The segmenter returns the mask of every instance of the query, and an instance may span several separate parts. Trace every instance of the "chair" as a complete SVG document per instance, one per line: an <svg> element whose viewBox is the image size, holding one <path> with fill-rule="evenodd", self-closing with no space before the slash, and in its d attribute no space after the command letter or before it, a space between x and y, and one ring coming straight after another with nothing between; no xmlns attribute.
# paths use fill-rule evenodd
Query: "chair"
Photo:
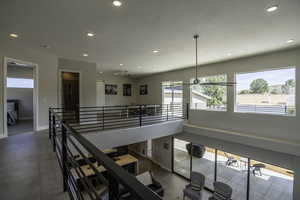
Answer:
<svg viewBox="0 0 300 200"><path fill-rule="evenodd" d="M186 143L186 148L190 156L192 154L194 156L198 158L202 158L205 153L206 150L204 145L198 144L194 144L188 143L187 145Z"/></svg>
<svg viewBox="0 0 300 200"><path fill-rule="evenodd" d="M191 180L190 184L187 185L183 191L183 198L184 200L186 196L192 200L201 200L202 198L202 190L204 186L205 182L205 176L202 174L198 172L191 172Z"/></svg>
<svg viewBox="0 0 300 200"><path fill-rule="evenodd" d="M225 151L224 154L225 155L227 159L226 164L226 166L231 166L233 164L237 164L238 163L237 158L236 160L233 156L229 156Z"/></svg>
<svg viewBox="0 0 300 200"><path fill-rule="evenodd" d="M232 195L232 188L228 185L224 183L220 182L214 182L214 191L213 196L210 197L209 200L230 200Z"/></svg>

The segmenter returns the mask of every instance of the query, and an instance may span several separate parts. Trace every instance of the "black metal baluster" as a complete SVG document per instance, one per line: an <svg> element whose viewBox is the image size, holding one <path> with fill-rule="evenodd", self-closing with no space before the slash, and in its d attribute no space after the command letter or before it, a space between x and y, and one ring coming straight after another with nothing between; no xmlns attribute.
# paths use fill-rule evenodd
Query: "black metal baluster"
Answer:
<svg viewBox="0 0 300 200"><path fill-rule="evenodd" d="M62 154L63 171L63 190L66 191L67 189L67 183L68 179L67 174L67 147L66 149L67 141L67 131L65 127L64 122L62 124Z"/></svg>
<svg viewBox="0 0 300 200"><path fill-rule="evenodd" d="M53 148L53 152L56 152L56 118L54 113L52 116L52 140Z"/></svg>
<svg viewBox="0 0 300 200"><path fill-rule="evenodd" d="M51 131L52 133L51 126L51 107L50 107L48 112L49 122L49 139L51 139Z"/></svg>
<svg viewBox="0 0 300 200"><path fill-rule="evenodd" d="M142 107L140 104L139 109L139 122L141 128L142 125Z"/></svg>

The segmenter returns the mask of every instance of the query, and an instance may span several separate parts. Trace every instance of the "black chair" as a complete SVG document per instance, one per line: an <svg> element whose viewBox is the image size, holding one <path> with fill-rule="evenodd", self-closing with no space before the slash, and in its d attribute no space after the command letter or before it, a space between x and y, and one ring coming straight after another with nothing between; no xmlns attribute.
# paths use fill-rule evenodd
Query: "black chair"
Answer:
<svg viewBox="0 0 300 200"><path fill-rule="evenodd" d="M194 144L188 143L187 145L186 143L186 148L189 154L190 156L192 151L192 154L194 157L201 158L204 156L206 150L204 145L198 144Z"/></svg>
<svg viewBox="0 0 300 200"><path fill-rule="evenodd" d="M213 196L210 197L209 200L230 200L232 195L233 190L232 189L230 186L224 183L220 182L214 182L214 191Z"/></svg>

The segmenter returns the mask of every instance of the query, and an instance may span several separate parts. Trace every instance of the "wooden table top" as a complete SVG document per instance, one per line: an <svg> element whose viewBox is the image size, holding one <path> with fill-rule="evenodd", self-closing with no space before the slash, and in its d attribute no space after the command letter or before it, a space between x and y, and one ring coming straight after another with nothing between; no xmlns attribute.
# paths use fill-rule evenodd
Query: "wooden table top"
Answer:
<svg viewBox="0 0 300 200"><path fill-rule="evenodd" d="M120 166L124 166L133 163L137 163L138 161L138 159L133 156L129 154L124 155L113 158L117 160L114 162ZM95 174L94 170L89 166L91 165L84 165L80 167L83 172L84 172L85 176L90 176ZM93 166L101 173L105 171L107 170L101 165L99 166L98 167L97 163L93 163ZM75 169L71 169L72 173L76 178L78 178L77 173L76 174Z"/></svg>

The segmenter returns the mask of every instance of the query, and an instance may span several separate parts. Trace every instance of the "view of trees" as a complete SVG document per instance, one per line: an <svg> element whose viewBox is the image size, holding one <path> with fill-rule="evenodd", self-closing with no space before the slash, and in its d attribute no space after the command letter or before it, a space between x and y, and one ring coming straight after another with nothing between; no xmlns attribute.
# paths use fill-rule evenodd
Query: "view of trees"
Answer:
<svg viewBox="0 0 300 200"><path fill-rule="evenodd" d="M207 106L209 107L213 107L220 106L226 104L226 87L220 86L215 86L209 85L211 86L201 86L201 93L211 97L211 99L208 99L207 102ZM226 77L224 76L210 76L212 77L208 77L200 81L203 82L222 82L226 81Z"/></svg>
<svg viewBox="0 0 300 200"><path fill-rule="evenodd" d="M290 79L284 82L286 83L280 87L271 88L273 87L271 86L269 86L268 82L265 80L260 78L252 81L250 85L250 89L248 90L246 89L239 91L239 94L263 94L271 92L269 93L273 94L290 94L293 87L294 88L295 86L295 81L294 79Z"/></svg>

